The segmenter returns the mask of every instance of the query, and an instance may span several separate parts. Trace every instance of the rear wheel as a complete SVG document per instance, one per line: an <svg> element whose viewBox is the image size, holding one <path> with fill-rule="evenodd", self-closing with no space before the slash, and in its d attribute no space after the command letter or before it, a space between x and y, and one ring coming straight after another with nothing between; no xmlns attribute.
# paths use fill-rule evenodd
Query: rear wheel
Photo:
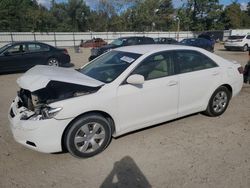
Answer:
<svg viewBox="0 0 250 188"><path fill-rule="evenodd" d="M84 158L93 156L99 153L105 149L108 145L111 139L112 132L111 130L111 126L109 125L109 121L102 116L98 114L90 114L88 115L82 116L75 120L67 130L65 135L64 140L66 147L70 153L74 156L81 158Z"/></svg>
<svg viewBox="0 0 250 188"><path fill-rule="evenodd" d="M231 94L227 88L223 86L222 86L217 89L216 90L211 97L209 101L208 107L207 108L205 112L206 115L214 117L222 115L226 110L228 106L231 96Z"/></svg>
<svg viewBox="0 0 250 188"><path fill-rule="evenodd" d="M49 59L47 64L50 66L54 66L58 67L59 66L59 62L58 59L54 58L51 58Z"/></svg>
<svg viewBox="0 0 250 188"><path fill-rule="evenodd" d="M246 43L242 49L245 53L248 49L248 45Z"/></svg>

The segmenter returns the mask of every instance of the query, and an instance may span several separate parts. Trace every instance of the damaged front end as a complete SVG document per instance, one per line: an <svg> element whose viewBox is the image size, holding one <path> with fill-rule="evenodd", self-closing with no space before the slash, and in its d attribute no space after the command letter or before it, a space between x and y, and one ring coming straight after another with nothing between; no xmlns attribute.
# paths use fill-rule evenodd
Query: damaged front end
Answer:
<svg viewBox="0 0 250 188"><path fill-rule="evenodd" d="M32 92L28 90L24 89L21 88L19 92L18 91L18 96L19 100L17 105L20 110L20 108L27 109L23 111L21 119L26 120L28 119L33 120L51 119L52 118L59 112L62 110L62 107L53 108L49 106L49 104L54 102L63 100L75 97L77 97L93 93L98 91L101 87L102 86L94 87L86 86L77 84L69 83L59 81L55 81L51 80L45 87Z"/></svg>

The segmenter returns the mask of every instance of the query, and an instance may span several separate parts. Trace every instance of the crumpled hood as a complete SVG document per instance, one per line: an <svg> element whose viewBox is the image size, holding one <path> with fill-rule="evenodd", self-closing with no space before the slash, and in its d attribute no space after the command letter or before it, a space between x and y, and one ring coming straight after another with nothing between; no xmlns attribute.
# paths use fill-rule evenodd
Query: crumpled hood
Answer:
<svg viewBox="0 0 250 188"><path fill-rule="evenodd" d="M17 80L18 85L22 88L28 90L32 92L42 88L46 87L49 82L52 81L57 81L76 84L86 86L93 87L97 87L103 85L104 83L87 76L71 68L54 67L42 65L37 65L29 70L24 74L20 77Z"/></svg>

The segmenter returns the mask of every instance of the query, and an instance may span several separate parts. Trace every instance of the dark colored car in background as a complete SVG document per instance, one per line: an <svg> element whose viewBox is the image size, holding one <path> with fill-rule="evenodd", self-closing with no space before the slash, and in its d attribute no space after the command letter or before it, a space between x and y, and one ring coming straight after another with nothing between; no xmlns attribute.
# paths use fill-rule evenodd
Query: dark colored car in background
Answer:
<svg viewBox="0 0 250 188"><path fill-rule="evenodd" d="M209 51L212 52L214 51L214 43L211 41L204 38L190 38L188 39L183 39L180 43L181 45L185 45L190 46L199 47Z"/></svg>
<svg viewBox="0 0 250 188"><path fill-rule="evenodd" d="M14 42L6 45L0 48L0 73L9 72L19 71L23 71L27 70L36 65L46 65L55 66L70 67L74 65L70 63L70 57L67 50L65 49L56 48L47 44L42 43L38 42L30 42L24 41L26 42Z"/></svg>
<svg viewBox="0 0 250 188"><path fill-rule="evenodd" d="M81 41L80 47L89 48L93 48L100 47L108 44L107 43L106 41L105 41L101 38L93 38L93 39L82 42Z"/></svg>
<svg viewBox="0 0 250 188"><path fill-rule="evenodd" d="M208 40L212 42L213 46L214 46L216 42L214 38L212 37L214 36L210 36L210 35L206 33L203 33L199 35L198 38L203 38Z"/></svg>
<svg viewBox="0 0 250 188"><path fill-rule="evenodd" d="M104 53L112 49L124 46L138 45L149 44L155 44L153 38L147 37L141 37L137 36L139 37L124 37L116 39L109 44L99 48L95 48L91 49L91 56L89 57L89 61L93 60L94 59Z"/></svg>
<svg viewBox="0 0 250 188"><path fill-rule="evenodd" d="M155 43L158 44L178 44L178 41L172 38L161 37L159 38L154 38Z"/></svg>

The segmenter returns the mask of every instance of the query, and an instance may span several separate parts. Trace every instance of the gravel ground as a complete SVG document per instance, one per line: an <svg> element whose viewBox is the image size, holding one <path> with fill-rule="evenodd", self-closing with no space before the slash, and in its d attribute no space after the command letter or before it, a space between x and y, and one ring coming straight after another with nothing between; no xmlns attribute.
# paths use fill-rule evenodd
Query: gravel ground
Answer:
<svg viewBox="0 0 250 188"><path fill-rule="evenodd" d="M51 187L100 188L127 187L131 188L136 187L146 188L149 187L164 188L178 188L182 187L189 188L204 188L208 187L215 188L250 188L250 85L245 85L239 95L232 100L227 111L221 117L213 118L198 114L183 118L156 126L121 137L113 140L107 149L100 154L92 158L84 159L76 159L67 153L61 154L45 154L33 151L22 146L15 142L8 126L7 114L10 103L15 96L18 88L15 80L22 74L11 74L7 75L0 75L0 149L0 188L16 187L21 188ZM223 50L223 47L218 45L215 53L220 55L228 59L236 60L243 65L247 62L248 57L247 53L241 52L228 52ZM86 63L90 53L89 49L82 49L82 53L74 53L73 49L68 49L73 61L77 68Z"/></svg>

